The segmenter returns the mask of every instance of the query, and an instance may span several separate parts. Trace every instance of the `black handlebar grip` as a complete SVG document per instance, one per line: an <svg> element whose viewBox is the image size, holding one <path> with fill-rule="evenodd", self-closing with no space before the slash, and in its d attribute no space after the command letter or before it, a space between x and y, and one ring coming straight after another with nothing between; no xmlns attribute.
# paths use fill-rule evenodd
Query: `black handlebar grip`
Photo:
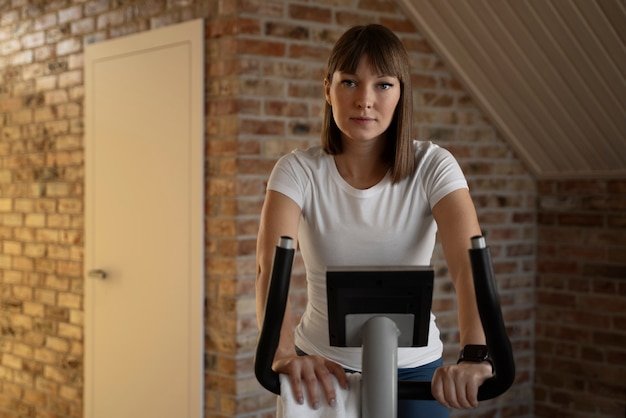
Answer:
<svg viewBox="0 0 626 418"><path fill-rule="evenodd" d="M279 343L282 325L287 303L291 272L295 251L292 237L281 237L275 250L267 296L262 328L259 336L255 358L255 375L260 384L268 390L278 395L280 394L280 386L279 375L272 368L273 359Z"/></svg>
<svg viewBox="0 0 626 418"><path fill-rule="evenodd" d="M407 400L436 400L432 394L431 389L431 381L398 381L398 399Z"/></svg>
<svg viewBox="0 0 626 418"><path fill-rule="evenodd" d="M478 390L478 400L480 401L494 398L501 395L509 389L515 380L515 364L510 341L507 335L498 298L497 288L494 276L490 251L485 244L484 237L472 237L472 248L469 253L474 280L476 299L482 325L485 333L487 346L494 365L495 375L483 383Z"/></svg>

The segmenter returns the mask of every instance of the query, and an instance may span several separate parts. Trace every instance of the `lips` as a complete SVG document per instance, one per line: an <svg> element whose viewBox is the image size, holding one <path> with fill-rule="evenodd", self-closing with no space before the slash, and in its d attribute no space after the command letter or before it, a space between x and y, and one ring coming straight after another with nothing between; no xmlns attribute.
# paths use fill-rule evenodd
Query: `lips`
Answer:
<svg viewBox="0 0 626 418"><path fill-rule="evenodd" d="M374 118L364 117L352 117L351 120L355 121L355 122L363 124L375 121L375 119Z"/></svg>

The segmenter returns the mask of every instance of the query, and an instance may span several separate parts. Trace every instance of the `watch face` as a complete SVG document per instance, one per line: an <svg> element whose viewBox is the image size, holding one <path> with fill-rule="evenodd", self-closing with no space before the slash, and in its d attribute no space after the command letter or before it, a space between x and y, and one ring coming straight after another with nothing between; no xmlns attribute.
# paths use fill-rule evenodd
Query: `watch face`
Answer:
<svg viewBox="0 0 626 418"><path fill-rule="evenodd" d="M480 360L488 358L488 351L486 346L482 345L468 345L464 347L463 354L464 359Z"/></svg>

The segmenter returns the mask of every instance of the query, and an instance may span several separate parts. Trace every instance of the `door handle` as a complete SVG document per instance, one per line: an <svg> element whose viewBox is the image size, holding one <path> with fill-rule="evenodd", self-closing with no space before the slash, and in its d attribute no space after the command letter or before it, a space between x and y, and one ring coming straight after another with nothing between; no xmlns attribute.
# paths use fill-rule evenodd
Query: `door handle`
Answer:
<svg viewBox="0 0 626 418"><path fill-rule="evenodd" d="M106 272L104 270L98 269L93 269L88 271L88 276L92 278L103 279L105 279L107 276Z"/></svg>

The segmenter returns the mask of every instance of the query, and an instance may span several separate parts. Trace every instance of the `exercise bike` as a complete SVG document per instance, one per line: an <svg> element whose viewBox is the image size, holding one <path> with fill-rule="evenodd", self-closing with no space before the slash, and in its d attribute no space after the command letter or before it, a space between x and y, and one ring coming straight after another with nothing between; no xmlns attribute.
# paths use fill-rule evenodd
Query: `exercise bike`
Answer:
<svg viewBox="0 0 626 418"><path fill-rule="evenodd" d="M332 346L363 346L361 393L361 418L396 417L398 399L419 400L434 400L431 390L431 382L397 381L397 347L402 346L424 346L427 338L432 292L433 270L428 268L379 268L364 267L331 269L327 273L327 284L329 319L329 335ZM489 250L482 236L472 237L469 253L478 308L495 374L482 384L478 391L478 401L491 399L501 395L512 386L515 376L515 366L511 346L501 313ZM260 384L270 391L280 396L280 377L271 367L278 344L288 296L289 285L295 249L291 237L281 237L275 251L266 304L266 308L255 357L255 375Z"/></svg>

